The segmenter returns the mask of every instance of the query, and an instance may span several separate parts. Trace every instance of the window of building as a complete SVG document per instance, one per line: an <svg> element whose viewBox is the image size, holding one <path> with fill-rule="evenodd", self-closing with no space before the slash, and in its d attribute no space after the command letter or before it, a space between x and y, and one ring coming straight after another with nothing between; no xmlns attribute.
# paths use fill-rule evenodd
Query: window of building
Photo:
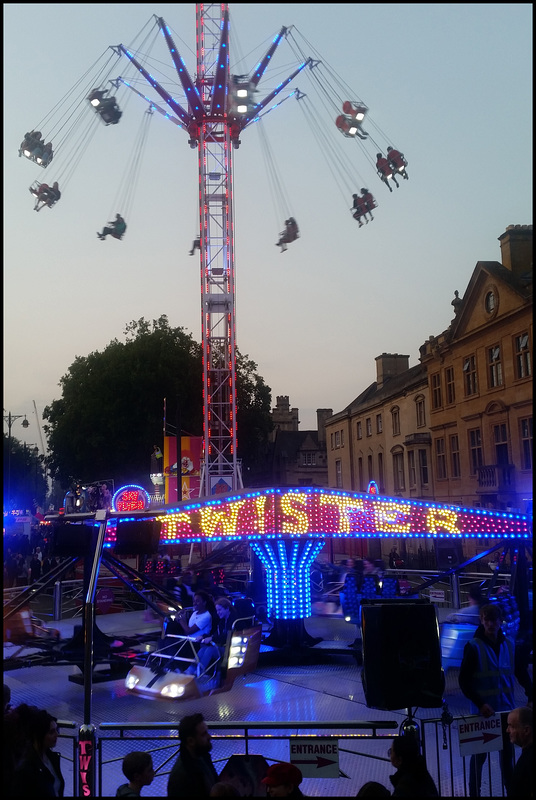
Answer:
<svg viewBox="0 0 536 800"><path fill-rule="evenodd" d="M371 418L366 418L366 434L369 438L372 434L372 427Z"/></svg>
<svg viewBox="0 0 536 800"><path fill-rule="evenodd" d="M464 377L465 395L470 396L476 394L478 389L477 382L476 359L477 358L473 355L464 358L463 369Z"/></svg>
<svg viewBox="0 0 536 800"><path fill-rule="evenodd" d="M496 295L494 291L491 290L486 293L485 299L485 307L487 312L491 314L496 308L497 304L497 300Z"/></svg>
<svg viewBox="0 0 536 800"><path fill-rule="evenodd" d="M371 454L369 454L367 458L368 466L368 480L369 482L373 480L374 479L373 470L373 458Z"/></svg>
<svg viewBox="0 0 536 800"><path fill-rule="evenodd" d="M421 427L425 426L426 422L425 411L425 399L421 394L415 399L416 409L416 423L417 427Z"/></svg>
<svg viewBox="0 0 536 800"><path fill-rule="evenodd" d="M436 471L437 477L439 479L443 479L447 478L446 452L445 449L445 439L441 437L435 440Z"/></svg>
<svg viewBox="0 0 536 800"><path fill-rule="evenodd" d="M376 417L376 433L381 434L383 430L383 427L382 414L377 414Z"/></svg>
<svg viewBox="0 0 536 800"><path fill-rule="evenodd" d="M341 447L344 447L344 430L341 430L340 433Z"/></svg>
<svg viewBox="0 0 536 800"><path fill-rule="evenodd" d="M533 418L531 417L520 420L521 441L522 465L522 469L527 470L532 470L533 464Z"/></svg>
<svg viewBox="0 0 536 800"><path fill-rule="evenodd" d="M455 403L455 388L454 373L454 369L452 366L445 369L446 398L447 405L451 405Z"/></svg>
<svg viewBox="0 0 536 800"><path fill-rule="evenodd" d="M335 460L335 468L336 488L342 488L342 463L340 459Z"/></svg>
<svg viewBox="0 0 536 800"><path fill-rule="evenodd" d="M427 451L424 449L419 449L418 453L419 459L419 470L420 476L421 486L427 486L429 482L428 474Z"/></svg>
<svg viewBox="0 0 536 800"><path fill-rule="evenodd" d="M358 471L359 491L364 493L365 489L364 483L363 464L363 458L359 456L358 461Z"/></svg>
<svg viewBox="0 0 536 800"><path fill-rule="evenodd" d="M358 440L362 439L362 422L358 420L356 428L357 438Z"/></svg>
<svg viewBox="0 0 536 800"><path fill-rule="evenodd" d="M442 407L441 379L440 373L436 373L431 376L432 402L432 408L435 409Z"/></svg>
<svg viewBox="0 0 536 800"><path fill-rule="evenodd" d="M398 407L391 408L392 424L392 429L393 435L400 435L400 412Z"/></svg>
<svg viewBox="0 0 536 800"><path fill-rule="evenodd" d="M450 458L451 474L453 478L461 476L460 457L459 446L459 440L457 434L450 435Z"/></svg>
<svg viewBox="0 0 536 800"><path fill-rule="evenodd" d="M384 492L384 486L385 488L384 479L383 453L379 451L378 456L378 472L379 486L380 492Z"/></svg>
<svg viewBox="0 0 536 800"><path fill-rule="evenodd" d="M341 446L341 431L336 431L335 434L335 449L339 449Z"/></svg>
<svg viewBox="0 0 536 800"><path fill-rule="evenodd" d="M303 466L316 466L316 452L303 452L302 455L302 462Z"/></svg>
<svg viewBox="0 0 536 800"><path fill-rule="evenodd" d="M481 432L480 428L476 428L468 430L469 442L470 460L471 474L476 474L479 467L481 467L483 463L482 446Z"/></svg>
<svg viewBox="0 0 536 800"><path fill-rule="evenodd" d="M504 422L493 427L493 436L495 447L496 464L502 466L509 464L508 449L507 425Z"/></svg>
<svg viewBox="0 0 536 800"><path fill-rule="evenodd" d="M415 488L417 484L417 479L415 459L415 452L411 449L408 453L408 480L410 488Z"/></svg>
<svg viewBox="0 0 536 800"><path fill-rule="evenodd" d="M520 379L528 377L532 374L531 367L531 354L529 348L529 337L527 332L515 337L515 352L516 374L516 378Z"/></svg>
<svg viewBox="0 0 536 800"><path fill-rule="evenodd" d="M501 356L501 349L499 345L493 347L488 349L488 382L489 388L499 387L503 385L502 363Z"/></svg>
<svg viewBox="0 0 536 800"><path fill-rule="evenodd" d="M405 490L404 458L404 455L402 450L393 453L393 471L395 492L401 492Z"/></svg>

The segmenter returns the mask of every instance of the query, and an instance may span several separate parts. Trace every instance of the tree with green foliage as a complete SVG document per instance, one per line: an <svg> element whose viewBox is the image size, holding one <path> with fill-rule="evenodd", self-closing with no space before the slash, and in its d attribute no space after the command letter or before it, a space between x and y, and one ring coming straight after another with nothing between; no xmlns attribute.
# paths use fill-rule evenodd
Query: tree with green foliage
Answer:
<svg viewBox="0 0 536 800"><path fill-rule="evenodd" d="M162 445L164 406L166 400L166 419L173 427L179 419L183 434L202 436L203 414L202 389L202 348L182 327L170 328L168 318L164 315L150 322L142 318L125 326L125 342L114 339L100 352L94 352L85 357L78 356L60 381L63 396L46 407L43 414L50 452L48 464L50 473L67 488L76 480L87 482L113 479L116 487L128 483L136 483L150 489L150 460L154 444ZM248 472L256 472L256 459L265 452L271 424L271 390L256 372L257 364L237 352L237 403L238 451Z"/></svg>
<svg viewBox="0 0 536 800"><path fill-rule="evenodd" d="M44 506L47 490L47 483L44 471L43 458L36 446L28 446L25 442L21 442L15 437L4 434L3 447L4 501L4 510L9 511L16 509L33 511L37 505Z"/></svg>

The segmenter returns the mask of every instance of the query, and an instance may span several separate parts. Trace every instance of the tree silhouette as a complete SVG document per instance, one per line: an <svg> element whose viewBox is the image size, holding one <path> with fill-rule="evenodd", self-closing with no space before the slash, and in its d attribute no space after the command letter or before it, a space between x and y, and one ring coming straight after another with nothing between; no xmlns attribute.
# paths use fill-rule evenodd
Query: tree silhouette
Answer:
<svg viewBox="0 0 536 800"><path fill-rule="evenodd" d="M202 401L202 347L181 327L171 328L164 314L152 323L143 318L129 323L124 330L125 341L112 340L101 352L94 352L85 357L77 356L60 382L62 397L44 408L45 430L48 436L50 473L68 488L75 479L85 482L113 479L116 487L130 481L150 488L150 458L155 443L162 444L164 398L166 398L166 421L174 427L178 418L183 434L202 435L203 406ZM247 357L237 353L237 423L239 427L239 455L247 464L247 471L258 472L255 461L265 450L271 423L270 411L271 390L256 372L257 365Z"/></svg>

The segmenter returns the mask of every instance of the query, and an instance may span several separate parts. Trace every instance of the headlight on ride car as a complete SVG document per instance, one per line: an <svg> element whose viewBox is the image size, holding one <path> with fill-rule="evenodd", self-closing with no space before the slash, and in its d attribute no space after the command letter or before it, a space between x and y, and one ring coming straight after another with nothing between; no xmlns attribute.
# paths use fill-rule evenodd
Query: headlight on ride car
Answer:
<svg viewBox="0 0 536 800"><path fill-rule="evenodd" d="M127 689L133 689L139 683L139 679L137 676L133 675L127 675L126 679L125 680L125 684Z"/></svg>
<svg viewBox="0 0 536 800"><path fill-rule="evenodd" d="M160 694L166 697L175 698L180 696L184 693L185 689L183 685L173 683L167 685L163 687Z"/></svg>

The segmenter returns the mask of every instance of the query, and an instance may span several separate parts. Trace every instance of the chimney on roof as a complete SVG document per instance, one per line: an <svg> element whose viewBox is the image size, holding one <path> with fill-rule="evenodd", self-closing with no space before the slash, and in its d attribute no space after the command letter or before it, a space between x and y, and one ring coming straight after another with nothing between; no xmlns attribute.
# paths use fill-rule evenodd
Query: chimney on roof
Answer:
<svg viewBox="0 0 536 800"><path fill-rule="evenodd" d="M375 359L376 363L377 376L376 380L378 390L382 387L385 382L391 378L401 374L409 369L409 355L393 354L383 353Z"/></svg>
<svg viewBox="0 0 536 800"><path fill-rule="evenodd" d="M319 443L326 442L325 424L328 419L333 415L333 409L317 409L317 421L318 439Z"/></svg>
<svg viewBox="0 0 536 800"><path fill-rule="evenodd" d="M518 278L531 269L532 263L533 231L533 225L509 225L506 230L499 238L501 249L501 261L504 267L511 271Z"/></svg>

